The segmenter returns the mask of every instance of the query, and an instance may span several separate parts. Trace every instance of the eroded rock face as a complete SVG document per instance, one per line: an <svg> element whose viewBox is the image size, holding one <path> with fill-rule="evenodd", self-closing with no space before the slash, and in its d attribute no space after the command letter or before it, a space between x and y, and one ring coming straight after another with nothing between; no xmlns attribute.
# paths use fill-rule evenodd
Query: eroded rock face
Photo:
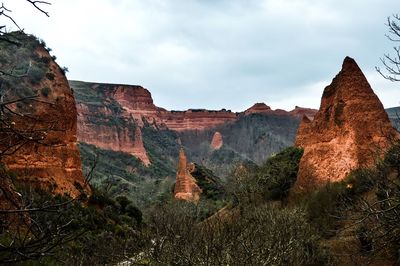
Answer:
<svg viewBox="0 0 400 266"><path fill-rule="evenodd" d="M242 114L247 115L254 114L252 113L265 114L272 114L282 116L290 116L295 117L301 119L304 115L308 117L308 118L312 120L317 112L317 110L309 108L305 108L296 106L294 110L288 111L290 112L280 109L272 110L269 106L264 103L256 103L251 107L243 112Z"/></svg>
<svg viewBox="0 0 400 266"><path fill-rule="evenodd" d="M190 109L186 111L164 111L160 112L160 117L162 122L171 130L177 131L196 130L202 130L229 122L237 121L237 114L232 112L228 110L219 110L219 111L200 109Z"/></svg>
<svg viewBox="0 0 400 266"><path fill-rule="evenodd" d="M220 132L215 132L214 134L210 145L212 149L216 150L220 149L223 145L223 138Z"/></svg>
<svg viewBox="0 0 400 266"><path fill-rule="evenodd" d="M20 108L29 108L29 112L34 119L30 119L26 117L14 117L14 127L20 130L36 130L45 133L43 143L29 142L15 153L2 159L9 169L17 172L21 180L50 190L55 193L64 194L73 197L78 197L82 190L90 194L90 187L85 181L82 171L80 155L77 145L77 112L73 95L65 76L61 71L59 66L52 60L47 50L40 46L35 53L42 58L46 58L50 61L48 72L53 75L51 79L43 77L38 84L31 86L35 88L48 88L47 94L41 93L38 100L24 105ZM18 112L18 105L14 108Z"/></svg>
<svg viewBox="0 0 400 266"><path fill-rule="evenodd" d="M196 202L200 199L200 195L202 192L201 188L197 184L195 178L190 174L194 169L194 164L188 164L185 154L183 149L181 149L179 155L179 159L175 185L174 192L174 196L176 199Z"/></svg>
<svg viewBox="0 0 400 266"><path fill-rule="evenodd" d="M342 69L329 86L326 87L323 93L320 108L313 121L304 117L297 132L296 145L304 148L304 154L301 160L296 187L302 189L309 189L330 182L342 180L354 169L372 166L375 162L391 144L393 139L398 138L398 133L394 130L380 101L373 91L359 67L353 59L346 57L343 63Z"/></svg>
<svg viewBox="0 0 400 266"><path fill-rule="evenodd" d="M318 110L313 109L309 108L305 108L297 106L293 110L288 113L293 116L302 119L305 115L308 119L313 120Z"/></svg>
<svg viewBox="0 0 400 266"><path fill-rule="evenodd" d="M248 115L254 113L272 113L273 111L269 106L264 103L257 103L243 112L245 113L243 114Z"/></svg>

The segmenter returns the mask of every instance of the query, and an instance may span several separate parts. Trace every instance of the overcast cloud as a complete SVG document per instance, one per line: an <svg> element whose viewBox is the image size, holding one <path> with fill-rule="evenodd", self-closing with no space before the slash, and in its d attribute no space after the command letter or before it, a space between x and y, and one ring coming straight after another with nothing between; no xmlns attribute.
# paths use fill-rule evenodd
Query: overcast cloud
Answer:
<svg viewBox="0 0 400 266"><path fill-rule="evenodd" d="M385 24L387 16L400 11L400 4L397 0L252 0L53 0L51 6L45 7L50 13L50 19L38 13L22 0L4 0L14 11L14 16L27 33L32 33L45 40L60 64L69 68L68 78L86 81L133 84L142 85L150 90L157 105L169 109L179 109L198 108L244 110L256 102L265 102L274 108L292 109L296 105L318 108L323 89L339 71L344 57L348 55L356 59L386 108L400 105L400 83L392 83L383 79L375 72L374 67L380 65L379 59L383 54L391 51L393 44L384 38L387 31Z"/></svg>

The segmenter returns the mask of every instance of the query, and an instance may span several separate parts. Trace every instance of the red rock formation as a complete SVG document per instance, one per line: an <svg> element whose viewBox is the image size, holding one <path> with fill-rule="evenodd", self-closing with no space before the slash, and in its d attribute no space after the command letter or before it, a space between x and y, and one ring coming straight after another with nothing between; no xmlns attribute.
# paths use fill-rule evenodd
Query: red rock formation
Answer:
<svg viewBox="0 0 400 266"><path fill-rule="evenodd" d="M244 115L249 115L254 113L265 114L283 115L292 116L300 119L305 115L312 120L315 115L317 111L318 110L308 108L304 108L296 106L294 110L288 111L290 112L280 109L272 110L269 106L264 103L256 103L251 107L244 111Z"/></svg>
<svg viewBox="0 0 400 266"><path fill-rule="evenodd" d="M245 113L243 114L248 115L254 113L273 113L273 111L269 106L264 103L257 103L243 112Z"/></svg>
<svg viewBox="0 0 400 266"><path fill-rule="evenodd" d="M273 110L263 103L258 103L242 113L236 113L224 109L216 111L201 109L190 109L186 111L168 111L155 105L149 91L143 87L137 86L91 83L75 81L71 81L71 86L76 89L78 102L77 104L78 114L78 139L82 142L94 145L100 148L124 152L131 154L143 161L145 165L149 165L145 149L142 149L143 144L134 143L134 138L136 126L143 127L144 121L158 128L166 128L179 132L191 130L202 130L210 128L226 123L237 121L240 116L255 113L282 115L292 116L301 118L303 114L307 114L311 119L313 110L311 109L297 108L290 112L283 110ZM85 95L84 100L78 95ZM116 118L119 122L117 123L113 122Z"/></svg>
<svg viewBox="0 0 400 266"><path fill-rule="evenodd" d="M190 173L193 169L193 165L187 163L187 160L183 149L181 149L179 155L179 159L175 185L174 192L174 198L181 200L197 202L199 199L202 192L201 188L197 184L195 179Z"/></svg>
<svg viewBox="0 0 400 266"><path fill-rule="evenodd" d="M236 121L238 115L228 110L213 111L202 109L196 110L190 109L186 111L168 111L160 112L160 117L162 122L170 129L175 131L196 130L202 130L222 124L229 122Z"/></svg>
<svg viewBox="0 0 400 266"><path fill-rule="evenodd" d="M210 145L212 149L216 150L220 149L223 145L223 138L220 132L215 132L214 134Z"/></svg>
<svg viewBox="0 0 400 266"><path fill-rule="evenodd" d="M320 108L313 121L304 118L298 130L296 145L304 148L304 154L301 160L296 187L302 189L309 189L327 182L343 180L353 169L372 166L390 144L392 139L398 138L398 133L394 130L382 105L378 98L374 93L365 77L353 59L346 57L343 63L342 69L329 86L325 88L322 98Z"/></svg>
<svg viewBox="0 0 400 266"><path fill-rule="evenodd" d="M296 106L293 110L288 113L293 116L301 119L301 118L305 116L309 118L311 120L313 120L318 110L313 109L309 108L305 108Z"/></svg>
<svg viewBox="0 0 400 266"><path fill-rule="evenodd" d="M68 195L72 197L76 197L80 195L81 188L90 194L90 187L86 183L83 175L80 154L77 145L77 138L76 134L77 126L77 114L74 97L65 76L61 71L59 66L52 60L47 50L41 47L37 51L38 55L49 59L49 71L55 75L53 79L44 78L34 87L41 88L49 88L49 95L41 95L38 101L33 102L25 108L31 108L30 115L36 119L31 119L27 117L17 117L13 120L15 124L15 128L19 130L29 130L46 131L46 136L43 141L44 145L33 142L28 143L12 155L4 158L4 162L8 168L17 172L21 180L49 189L56 193Z"/></svg>

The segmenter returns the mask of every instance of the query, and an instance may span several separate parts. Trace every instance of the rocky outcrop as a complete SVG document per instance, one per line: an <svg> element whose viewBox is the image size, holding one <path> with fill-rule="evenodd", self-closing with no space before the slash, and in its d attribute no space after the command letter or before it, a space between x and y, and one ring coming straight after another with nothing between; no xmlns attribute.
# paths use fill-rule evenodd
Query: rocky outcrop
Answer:
<svg viewBox="0 0 400 266"><path fill-rule="evenodd" d="M248 115L254 113L272 113L273 111L269 106L264 103L257 103L255 104L246 110L244 112L245 115Z"/></svg>
<svg viewBox="0 0 400 266"><path fill-rule="evenodd" d="M308 119L313 120L318 110L313 109L309 108L305 108L297 106L293 110L289 112L290 115L301 119L302 119L305 115Z"/></svg>
<svg viewBox="0 0 400 266"><path fill-rule="evenodd" d="M8 168L18 173L19 179L50 190L55 193L64 194L73 197L78 197L82 191L90 194L90 188L83 177L80 155L77 145L77 112L74 97L65 76L58 65L52 60L47 50L40 45L35 52L37 57L43 62L48 62L47 74L38 81L31 81L29 74L26 82L30 82L32 90L38 92L39 97L28 103L14 106L14 111L25 115L11 117L14 129L19 131L36 132L35 136L28 135L32 141L26 141L24 145L13 154L2 159Z"/></svg>
<svg viewBox="0 0 400 266"><path fill-rule="evenodd" d="M304 148L304 154L301 160L296 187L302 189L309 189L330 182L342 180L353 170L362 167L372 166L375 162L397 137L398 133L394 130L380 101L373 91L361 70L353 59L346 57L343 63L342 69L329 86L325 88L322 97L320 108L313 121L304 117L297 132L296 145Z"/></svg>
<svg viewBox="0 0 400 266"><path fill-rule="evenodd" d="M288 111L290 112L280 109L272 110L269 106L264 103L256 103L251 107L243 112L242 114L247 115L254 114L252 113L265 114L270 114L282 116L290 116L295 117L301 119L304 115L308 117L308 118L312 120L317 112L317 110L308 108L304 108L296 106L294 110Z"/></svg>
<svg viewBox="0 0 400 266"><path fill-rule="evenodd" d="M213 150L217 150L221 148L223 145L223 138L220 132L218 132L218 131L214 133L212 140L210 145Z"/></svg>
<svg viewBox="0 0 400 266"><path fill-rule="evenodd" d="M177 131L198 130L202 130L220 125L228 122L232 122L237 120L237 114L225 109L219 110L220 111L201 109L190 109L186 111L164 111L160 112L160 117L162 122L171 130Z"/></svg>
<svg viewBox="0 0 400 266"><path fill-rule="evenodd" d="M201 188L197 184L195 178L190 174L194 169L194 164L188 164L185 154L183 149L181 149L179 155L179 159L175 186L174 191L174 195L175 199L197 202L200 199L200 195L202 192Z"/></svg>

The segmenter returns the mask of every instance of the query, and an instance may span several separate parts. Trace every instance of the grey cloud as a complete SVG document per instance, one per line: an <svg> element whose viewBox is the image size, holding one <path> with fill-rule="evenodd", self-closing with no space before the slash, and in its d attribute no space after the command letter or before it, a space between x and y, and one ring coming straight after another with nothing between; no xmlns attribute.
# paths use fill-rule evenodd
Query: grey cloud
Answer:
<svg viewBox="0 0 400 266"><path fill-rule="evenodd" d="M70 67L69 78L94 81L139 84L149 88L157 104L170 109L204 108L241 110L255 102L264 101L276 108L291 109L295 104L318 107L322 90L339 70L343 58L347 55L354 57L366 73L372 75L381 55L391 49L391 45L385 38L386 29L384 25L387 16L398 11L398 0L387 0L384 4L377 0L333 1L295 0L291 1L273 0L190 0L186 1L170 0L161 1L153 0L144 1L134 0L102 1L54 0L50 19L46 20L31 12L22 13L20 19L26 26L27 31L36 33L52 47L61 64ZM384 105L391 106L396 102L392 99L400 99L400 91L390 90L395 95L381 94ZM391 87L394 85L379 80L374 75L373 84ZM313 87L321 85L319 90Z"/></svg>

